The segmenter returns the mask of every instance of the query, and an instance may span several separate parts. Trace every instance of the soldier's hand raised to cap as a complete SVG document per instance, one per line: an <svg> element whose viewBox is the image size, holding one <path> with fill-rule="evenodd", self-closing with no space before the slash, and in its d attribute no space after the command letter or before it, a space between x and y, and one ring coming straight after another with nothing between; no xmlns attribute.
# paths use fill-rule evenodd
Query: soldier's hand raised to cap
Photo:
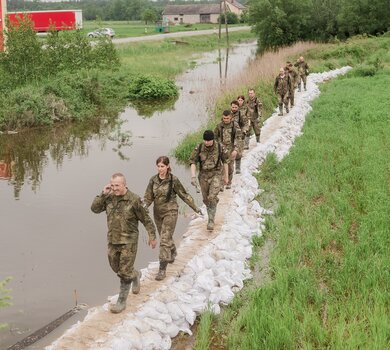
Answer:
<svg viewBox="0 0 390 350"><path fill-rule="evenodd" d="M102 193L103 192L105 194L109 194L112 190L111 184L107 184L103 189Z"/></svg>

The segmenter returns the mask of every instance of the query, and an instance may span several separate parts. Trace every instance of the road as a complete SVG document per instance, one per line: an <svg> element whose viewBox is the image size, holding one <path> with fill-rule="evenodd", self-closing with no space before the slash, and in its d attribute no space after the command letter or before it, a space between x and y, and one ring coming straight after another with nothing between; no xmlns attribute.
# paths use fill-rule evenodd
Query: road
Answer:
<svg viewBox="0 0 390 350"><path fill-rule="evenodd" d="M151 41L164 40L162 39L171 38L183 37L215 34L219 33L217 29L210 29L208 30L199 30L193 31L177 32L160 34L152 35L147 35L139 37L133 37L114 39L111 41L115 44L122 44L134 42ZM249 31L252 28L249 26L241 26L239 27L235 27L229 28L229 32L233 32L247 30Z"/></svg>

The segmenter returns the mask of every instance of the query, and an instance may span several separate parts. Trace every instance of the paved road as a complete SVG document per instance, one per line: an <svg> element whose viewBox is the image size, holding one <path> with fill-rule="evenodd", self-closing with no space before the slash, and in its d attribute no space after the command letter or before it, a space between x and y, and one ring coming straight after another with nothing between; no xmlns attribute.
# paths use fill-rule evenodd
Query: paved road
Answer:
<svg viewBox="0 0 390 350"><path fill-rule="evenodd" d="M133 37L114 39L112 40L114 44L121 44L134 42L162 40L166 38L173 38L189 36L193 36L213 34L217 34L219 30L213 29L203 30L192 31L178 32L161 34L151 35L147 35L139 37ZM236 27L229 28L229 32L233 32L237 31L248 30L248 31L252 28L249 26L242 26Z"/></svg>

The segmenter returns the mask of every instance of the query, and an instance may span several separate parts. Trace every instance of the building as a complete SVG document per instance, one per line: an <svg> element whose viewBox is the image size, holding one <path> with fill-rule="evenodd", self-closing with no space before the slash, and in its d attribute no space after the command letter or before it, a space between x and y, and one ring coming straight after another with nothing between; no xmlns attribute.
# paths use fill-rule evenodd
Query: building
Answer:
<svg viewBox="0 0 390 350"><path fill-rule="evenodd" d="M163 20L172 23L183 23L187 24L204 23L218 23L218 18L220 15L220 4L192 4L190 5L167 5L163 12Z"/></svg>
<svg viewBox="0 0 390 350"><path fill-rule="evenodd" d="M218 23L218 19L220 15L220 3L214 3L212 4L200 4L178 5L167 5L163 12L163 20L170 23L183 23L187 24L204 23ZM235 0L226 0L227 11L234 13L240 16L246 7L237 1ZM224 5L222 2L222 14L224 10Z"/></svg>

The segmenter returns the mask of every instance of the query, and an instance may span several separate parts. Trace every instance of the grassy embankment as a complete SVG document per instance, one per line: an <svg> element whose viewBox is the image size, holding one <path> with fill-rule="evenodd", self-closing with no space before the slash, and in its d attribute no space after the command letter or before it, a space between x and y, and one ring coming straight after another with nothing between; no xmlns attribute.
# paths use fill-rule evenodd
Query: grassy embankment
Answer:
<svg viewBox="0 0 390 350"><path fill-rule="evenodd" d="M108 27L114 30L116 35L115 38L120 38L151 35L160 34L160 33L156 31L156 27L155 24L150 24L146 25L141 21L84 21L82 31L86 34L99 28L103 28ZM203 23L199 24L189 24L173 25L169 27L169 32L181 32L199 30L213 29L218 28L218 24ZM229 25L229 27L242 26L246 24L236 24L234 25ZM145 27L148 30L145 34Z"/></svg>
<svg viewBox="0 0 390 350"><path fill-rule="evenodd" d="M81 56L72 50L73 44L67 50L65 45L61 49L61 58L69 55L69 60L73 59L74 69L66 69L66 61L62 64L58 73L51 74L46 77L38 74L27 81L14 86L10 85L10 81L0 65L0 82L2 82L0 89L0 130L16 130L31 127L50 125L60 121L78 121L116 115L128 102L129 92L129 83L135 75L146 74L158 78L172 79L191 65L193 55L220 47L216 34L179 39L184 43L180 45L166 39L161 41L153 42L124 44L117 47L121 66L113 65L112 69L102 68L98 63L95 67L93 61L87 63L74 61L74 57ZM248 31L232 32L230 36L232 42L254 38L253 34ZM38 57L31 57L31 66L36 68L35 62L41 62L41 56L46 56L47 49L41 54L36 46ZM87 46L83 46L81 50L89 57L100 57L99 51L94 49L96 53L91 55ZM55 62L51 62L51 66L58 68ZM22 69L30 70L21 63ZM46 73L45 67L39 68ZM19 54L23 56L23 48ZM76 43L75 48L81 46Z"/></svg>
<svg viewBox="0 0 390 350"><path fill-rule="evenodd" d="M388 349L390 344L390 329L388 319L390 308L390 270L390 165L389 115L390 57L390 38L354 40L347 44L325 46L309 51L306 56L319 69L331 63L336 66L361 62L348 75L323 85L321 95L313 104L313 111L309 114L301 137L296 142L290 154L279 163L274 155L268 156L258 175L259 186L265 190L258 199L266 207L271 205L276 208L274 215L267 218L264 237L254 240L254 256L250 264L256 268L263 241L270 238L276 242L270 262L271 280L261 287L256 286L259 281L251 281L235 298L230 306L198 335L197 349L314 349ZM210 323L206 314L206 325Z"/></svg>

